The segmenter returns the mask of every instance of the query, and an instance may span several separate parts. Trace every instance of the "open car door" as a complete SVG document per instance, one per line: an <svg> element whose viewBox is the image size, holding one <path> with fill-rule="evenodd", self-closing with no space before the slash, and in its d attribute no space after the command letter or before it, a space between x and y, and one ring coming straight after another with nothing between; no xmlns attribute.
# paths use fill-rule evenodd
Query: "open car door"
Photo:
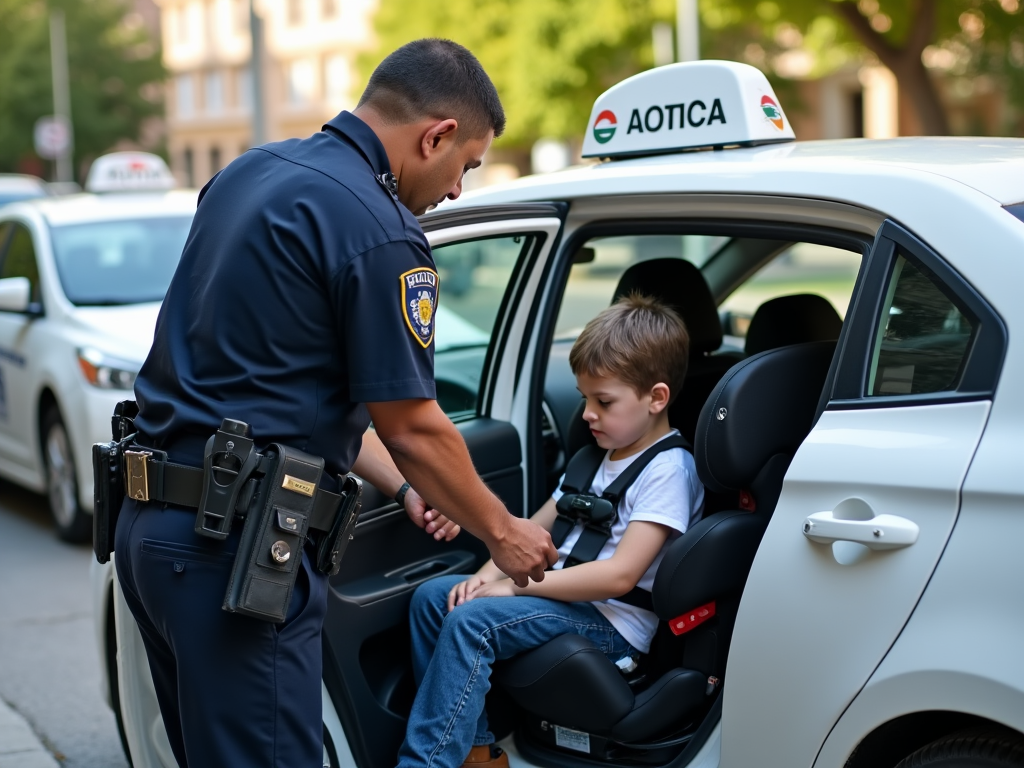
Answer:
<svg viewBox="0 0 1024 768"><path fill-rule="evenodd" d="M532 311L545 266L558 241L566 207L552 204L526 204L431 214L422 219L440 275L440 295L435 338L435 371L439 403L463 434L477 471L513 514L527 515L526 449L530 367L522 365L534 320ZM398 505L367 485L364 491L362 512L338 575L331 579L324 633L324 682L343 729L347 748L334 733L332 747L345 763L349 753L359 768L389 768L395 761L415 691L412 676L407 612L412 592L421 582L439 575L472 572L489 556L483 544L465 531L450 543L438 542L412 524Z"/></svg>

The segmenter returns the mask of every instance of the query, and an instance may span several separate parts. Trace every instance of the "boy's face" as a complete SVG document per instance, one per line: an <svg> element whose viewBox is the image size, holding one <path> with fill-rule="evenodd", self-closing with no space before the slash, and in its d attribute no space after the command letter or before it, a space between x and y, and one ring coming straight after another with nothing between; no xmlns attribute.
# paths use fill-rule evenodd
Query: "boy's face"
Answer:
<svg viewBox="0 0 1024 768"><path fill-rule="evenodd" d="M629 385L613 377L593 376L584 373L577 376L577 387L586 400L583 417L600 447L607 450L626 448L641 440L655 425L658 415L667 407L668 387L663 384L656 385L650 392L640 395Z"/></svg>

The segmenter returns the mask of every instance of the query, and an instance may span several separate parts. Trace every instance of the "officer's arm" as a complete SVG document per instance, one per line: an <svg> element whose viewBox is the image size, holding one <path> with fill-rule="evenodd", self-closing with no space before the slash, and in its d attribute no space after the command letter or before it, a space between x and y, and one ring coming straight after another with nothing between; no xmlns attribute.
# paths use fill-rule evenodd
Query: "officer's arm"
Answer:
<svg viewBox="0 0 1024 768"><path fill-rule="evenodd" d="M374 430L371 429L364 433L359 454L352 468L353 472L374 486L388 497L394 497L405 480ZM429 509L424 501L415 490L410 488L405 496L404 503L405 510L414 523L438 540L444 539L449 541L459 534L460 527L433 509Z"/></svg>
<svg viewBox="0 0 1024 768"><path fill-rule="evenodd" d="M498 498L490 492L476 473L462 436L434 400L412 399L366 404L378 435L404 477L420 493L430 506L442 511L451 519L482 540L488 547L497 566L518 584L525 585L527 577L540 581L546 568L557 560L557 554L547 531L525 519L510 515Z"/></svg>

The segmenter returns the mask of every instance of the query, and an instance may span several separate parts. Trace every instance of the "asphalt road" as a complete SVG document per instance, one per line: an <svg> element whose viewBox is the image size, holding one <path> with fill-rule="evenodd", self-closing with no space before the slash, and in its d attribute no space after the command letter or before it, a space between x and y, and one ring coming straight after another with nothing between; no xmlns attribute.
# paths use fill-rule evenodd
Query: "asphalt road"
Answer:
<svg viewBox="0 0 1024 768"><path fill-rule="evenodd" d="M101 696L99 656L94 635L89 583L90 546L70 546L56 539L44 499L0 480L0 678L0 697L21 714L65 768L127 768L112 712Z"/></svg>

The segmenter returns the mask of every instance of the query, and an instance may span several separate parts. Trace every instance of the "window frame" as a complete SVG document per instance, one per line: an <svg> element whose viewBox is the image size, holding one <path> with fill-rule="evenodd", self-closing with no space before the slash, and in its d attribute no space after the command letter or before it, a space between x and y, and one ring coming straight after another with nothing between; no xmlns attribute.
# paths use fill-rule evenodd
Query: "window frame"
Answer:
<svg viewBox="0 0 1024 768"><path fill-rule="evenodd" d="M839 362L826 410L902 407L930 404L990 400L995 395L1006 351L1007 333L1005 322L981 294L933 249L910 232L891 220L885 220L879 230L864 269L864 284L851 306L846 337L840 341ZM975 326L955 389L930 393L887 395L869 395L868 385L875 344L883 322L882 311L899 254L934 281L939 289Z"/></svg>
<svg viewBox="0 0 1024 768"><path fill-rule="evenodd" d="M35 286L30 284L30 301L26 309L21 312L4 312L10 314L31 318L37 318L45 316L45 307L43 298L42 273L41 263L34 230L27 222L17 218L0 221L0 280L2 277L12 243L19 227L25 230L32 247L32 257L35 263L37 279ZM5 234L2 230L5 226L10 228ZM38 300L31 300L34 295Z"/></svg>

